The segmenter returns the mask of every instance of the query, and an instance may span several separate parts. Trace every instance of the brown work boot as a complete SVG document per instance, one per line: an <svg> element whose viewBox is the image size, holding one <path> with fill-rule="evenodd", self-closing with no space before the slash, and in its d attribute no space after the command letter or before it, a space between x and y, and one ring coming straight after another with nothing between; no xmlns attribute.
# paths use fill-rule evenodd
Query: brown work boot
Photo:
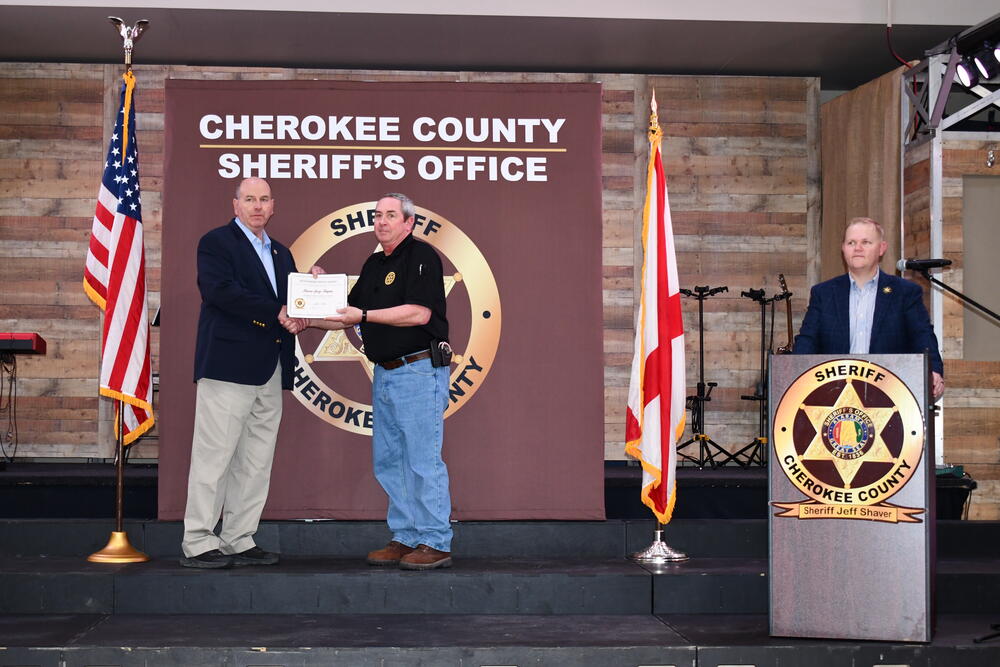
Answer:
<svg viewBox="0 0 1000 667"><path fill-rule="evenodd" d="M399 568L409 570L425 570L439 568L446 568L452 566L452 560L449 552L439 551L421 543L417 548L401 558L399 562Z"/></svg>
<svg viewBox="0 0 1000 667"><path fill-rule="evenodd" d="M397 565L402 557L407 555L415 550L392 539L384 548L368 553L366 561L369 565L378 566Z"/></svg>

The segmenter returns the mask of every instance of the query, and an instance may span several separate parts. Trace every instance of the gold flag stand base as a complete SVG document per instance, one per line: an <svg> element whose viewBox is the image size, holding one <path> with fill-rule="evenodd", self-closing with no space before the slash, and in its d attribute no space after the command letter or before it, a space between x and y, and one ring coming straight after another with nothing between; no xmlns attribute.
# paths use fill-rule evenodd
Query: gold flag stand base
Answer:
<svg viewBox="0 0 1000 667"><path fill-rule="evenodd" d="M112 531L109 541L104 548L90 555L87 560L91 562L106 563L125 563L146 562L150 560L149 556L133 547L129 541L126 532Z"/></svg>
<svg viewBox="0 0 1000 667"><path fill-rule="evenodd" d="M644 550L630 555L629 559L636 562L645 563L661 564L671 562L680 562L688 560L688 556L682 552L674 549L662 541L662 529L657 529L654 533L654 540L652 544Z"/></svg>

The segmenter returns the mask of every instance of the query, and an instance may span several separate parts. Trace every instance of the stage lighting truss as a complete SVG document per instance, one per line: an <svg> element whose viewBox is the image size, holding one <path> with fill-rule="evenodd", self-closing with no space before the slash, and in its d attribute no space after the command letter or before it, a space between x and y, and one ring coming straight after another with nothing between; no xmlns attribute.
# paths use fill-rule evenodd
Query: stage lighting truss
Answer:
<svg viewBox="0 0 1000 667"><path fill-rule="evenodd" d="M978 72L982 80L989 80L995 78L1000 71L1000 45L996 44L985 43L983 48L973 55L973 61Z"/></svg>
<svg viewBox="0 0 1000 667"><path fill-rule="evenodd" d="M924 140L990 107L1000 108L1000 81L996 80L1000 64L996 59L996 47L989 53L993 63L987 65L986 73L993 76L983 76L974 57L963 57L954 46L949 51L932 55L904 73L902 90L909 103L908 123L903 136L905 143ZM960 89L979 98L969 102L966 95L955 95L949 109L949 98ZM962 107L955 109L956 102L960 102Z"/></svg>
<svg viewBox="0 0 1000 667"><path fill-rule="evenodd" d="M909 104L908 124L903 135L904 143L921 142L990 107L1000 108L1000 13L957 34L945 42L927 51L924 60L903 73L903 92ZM969 102L967 92L979 98Z"/></svg>

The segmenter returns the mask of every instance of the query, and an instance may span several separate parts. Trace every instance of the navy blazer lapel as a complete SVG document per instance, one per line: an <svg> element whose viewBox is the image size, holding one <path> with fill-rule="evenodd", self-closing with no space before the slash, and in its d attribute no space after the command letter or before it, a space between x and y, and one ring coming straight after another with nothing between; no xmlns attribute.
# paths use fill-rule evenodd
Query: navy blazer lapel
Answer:
<svg viewBox="0 0 1000 667"><path fill-rule="evenodd" d="M276 294L281 301L281 295L287 295L287 278L289 273L295 270L295 267L286 266L284 259L283 254L278 251L276 243L272 240L272 254L275 270L275 276L278 293Z"/></svg>
<svg viewBox="0 0 1000 667"><path fill-rule="evenodd" d="M253 266L256 274L263 282L263 287L276 297L276 294L261 260L252 244L234 218L230 224L237 238L237 246L242 254L246 257L246 261L249 266ZM274 245L272 241L272 253L274 249Z"/></svg>
<svg viewBox="0 0 1000 667"><path fill-rule="evenodd" d="M845 342L845 350L850 350L850 302L849 302L851 283L849 274L844 274L833 292L834 300L835 321L834 325L837 333L836 338Z"/></svg>
<svg viewBox="0 0 1000 667"><path fill-rule="evenodd" d="M892 289L890 283L893 277L879 270L879 276L872 325L871 336L871 340L879 340L880 330L881 325L885 320L886 313L894 308L896 303L896 291Z"/></svg>

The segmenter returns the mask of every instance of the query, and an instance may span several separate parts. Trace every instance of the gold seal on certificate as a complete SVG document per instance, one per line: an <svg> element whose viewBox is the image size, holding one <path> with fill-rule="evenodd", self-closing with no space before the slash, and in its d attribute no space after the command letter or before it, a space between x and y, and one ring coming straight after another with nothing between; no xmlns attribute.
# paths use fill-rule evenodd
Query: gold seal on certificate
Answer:
<svg viewBox="0 0 1000 667"><path fill-rule="evenodd" d="M334 315L338 309L347 307L348 282L346 274L322 274L317 276L301 273L289 273L287 294L288 294L287 311L288 317L319 318Z"/></svg>

